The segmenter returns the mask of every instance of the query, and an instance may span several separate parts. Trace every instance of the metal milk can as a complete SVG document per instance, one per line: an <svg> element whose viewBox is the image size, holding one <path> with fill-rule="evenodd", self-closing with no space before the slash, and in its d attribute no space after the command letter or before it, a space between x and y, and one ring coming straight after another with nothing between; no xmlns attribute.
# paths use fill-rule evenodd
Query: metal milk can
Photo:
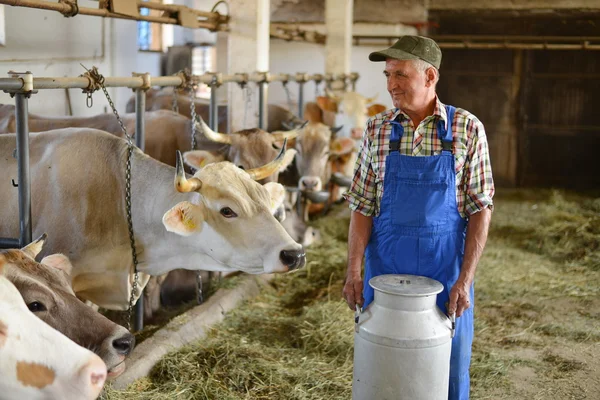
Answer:
<svg viewBox="0 0 600 400"><path fill-rule="evenodd" d="M448 400L451 341L453 334L453 323L436 305L436 297L443 289L442 283L429 278L411 275L380 275L369 280L369 284L374 290L374 300L361 314L357 309L354 342L353 400Z"/></svg>

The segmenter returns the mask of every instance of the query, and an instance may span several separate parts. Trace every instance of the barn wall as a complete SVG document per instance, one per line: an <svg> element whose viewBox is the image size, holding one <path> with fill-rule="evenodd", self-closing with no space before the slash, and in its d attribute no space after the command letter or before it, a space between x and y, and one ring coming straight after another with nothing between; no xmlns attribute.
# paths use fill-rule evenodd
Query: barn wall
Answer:
<svg viewBox="0 0 600 400"><path fill-rule="evenodd" d="M80 15L73 18L65 18L59 13L51 11L13 7L6 6L5 10L6 44L0 51L0 76L6 77L9 70L21 72L30 71L37 77L68 76L77 76L85 72L79 62L87 67L96 66L104 76L131 76L131 72L149 72L154 75L159 75L159 53L137 52L137 26L135 21L109 19ZM29 102L30 112L46 115L63 115L67 113L65 89L59 90L42 90L32 96ZM101 92L94 94L94 106L89 110L85 104L85 95L78 89L70 89L70 95L74 115L81 116L93 115L102 112L108 104ZM119 111L124 111L126 102L132 94L131 89L120 88L109 91ZM0 103L15 103L8 94L0 93ZM97 2L87 1L80 1L80 6L97 7ZM104 26L104 47L102 37Z"/></svg>
<svg viewBox="0 0 600 400"><path fill-rule="evenodd" d="M596 154L600 144L600 125L597 121L597 111L600 104L597 94L600 89L600 76L598 72L600 52L579 50L562 51L552 50L466 50L444 49L438 91L442 100L467 109L479 117L485 125L491 150L491 159L495 180L499 186L552 187L579 189L597 189L600 185ZM547 36L599 36L600 17L597 13L581 14L513 15L505 13L486 14L432 13L439 27L433 34L478 35L524 35L532 37Z"/></svg>
<svg viewBox="0 0 600 400"><path fill-rule="evenodd" d="M296 72L317 73L323 74L325 69L325 48L321 45L297 42L288 42L281 40L271 40L270 65L272 73L284 73L295 74ZM377 95L377 102L390 107L392 106L383 74L383 64L368 62L368 54L373 51L380 50L380 47L371 47L353 46L352 50L350 70L359 73L360 77L357 83L356 91L368 97ZM287 105L287 98L281 83L272 83L269 88L269 103ZM315 83L305 83L304 96L304 101L315 101ZM290 82L289 86L293 102L296 104L297 98L297 84ZM323 82L319 87L322 94L324 86Z"/></svg>
<svg viewBox="0 0 600 400"><path fill-rule="evenodd" d="M517 124L516 108L519 74L515 72L515 57L519 57L515 52L508 50L456 50L444 49L442 64L440 70L440 80L438 84L438 94L442 102L466 109L475 115L483 122L490 147L490 155L495 182L500 185L514 185L516 181L516 154L517 150L516 137Z"/></svg>

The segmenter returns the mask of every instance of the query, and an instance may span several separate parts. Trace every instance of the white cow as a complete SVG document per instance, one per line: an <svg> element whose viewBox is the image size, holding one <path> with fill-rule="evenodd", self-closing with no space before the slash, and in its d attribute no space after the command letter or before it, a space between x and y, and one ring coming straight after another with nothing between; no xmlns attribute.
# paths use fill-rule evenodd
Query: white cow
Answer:
<svg viewBox="0 0 600 400"><path fill-rule="evenodd" d="M103 387L107 374L106 367L103 361L90 351L79 346L32 314L28 309L18 290L2 274L5 261L4 256L0 255L0 398L7 400L25 400L52 399L79 400L96 399Z"/></svg>
<svg viewBox="0 0 600 400"><path fill-rule="evenodd" d="M173 188L174 168L161 163L137 150L133 153L131 191L133 222L141 276L140 287L145 285L150 275L160 275L177 268L232 272L237 270L255 274L284 272L304 266L305 250L288 235L272 214L283 203L284 188L276 183L259 184L254 181L264 178L280 167L284 157L283 149L276 160L263 167L245 171L228 162L222 162L205 167L188 181L180 164L177 182L178 193ZM128 146L124 140L98 130L83 128L69 128L30 135L32 207L33 232L36 237L47 231L49 237L43 252L52 253L61 252L69 257L74 267L71 275L74 291L78 297L92 302L104 308L120 310L127 309L131 290L133 269L125 206L125 161ZM15 143L15 135L0 135L0 221L0 237L16 237L19 231L17 190L11 186L11 179L17 176L16 160L12 156Z"/></svg>

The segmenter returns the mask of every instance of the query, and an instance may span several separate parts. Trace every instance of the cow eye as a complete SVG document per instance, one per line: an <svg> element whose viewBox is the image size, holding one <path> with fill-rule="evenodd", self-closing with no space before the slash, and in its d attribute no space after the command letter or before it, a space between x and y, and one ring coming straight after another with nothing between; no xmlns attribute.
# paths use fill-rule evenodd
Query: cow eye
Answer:
<svg viewBox="0 0 600 400"><path fill-rule="evenodd" d="M282 149L273 143L272 144L272 148L278 151Z"/></svg>
<svg viewBox="0 0 600 400"><path fill-rule="evenodd" d="M226 218L233 218L237 217L237 215L232 209L228 207L225 207L220 210L220 214Z"/></svg>
<svg viewBox="0 0 600 400"><path fill-rule="evenodd" d="M30 303L27 305L30 311L35 312L40 312L45 311L48 309L40 302L35 301L35 302Z"/></svg>
<svg viewBox="0 0 600 400"><path fill-rule="evenodd" d="M245 169L242 165L238 165L238 169L239 168L243 170L245 170Z"/></svg>

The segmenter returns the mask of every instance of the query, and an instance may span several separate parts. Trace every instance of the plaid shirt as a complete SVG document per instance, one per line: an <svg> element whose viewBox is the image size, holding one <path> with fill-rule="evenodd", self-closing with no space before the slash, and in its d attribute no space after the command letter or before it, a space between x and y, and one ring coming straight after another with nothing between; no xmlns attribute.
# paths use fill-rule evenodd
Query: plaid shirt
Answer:
<svg viewBox="0 0 600 400"><path fill-rule="evenodd" d="M400 154L412 156L428 156L440 154L442 150L442 144L436 131L436 126L439 119L446 121L447 117L445 106L436 97L436 104L433 115L426 117L415 131L410 117L399 109L388 110L369 119L363 137L354 171L353 181L349 191L344 194L344 198L350 203L350 209L366 216L378 215L384 188L385 161L389 151L389 143L392 127L389 121L397 120L402 124L404 131L399 150ZM456 191L458 210L461 216L465 218L487 207L493 208L494 185L492 175L488 145L483 124L473 115L465 110L457 108L452 125L456 175Z"/></svg>

